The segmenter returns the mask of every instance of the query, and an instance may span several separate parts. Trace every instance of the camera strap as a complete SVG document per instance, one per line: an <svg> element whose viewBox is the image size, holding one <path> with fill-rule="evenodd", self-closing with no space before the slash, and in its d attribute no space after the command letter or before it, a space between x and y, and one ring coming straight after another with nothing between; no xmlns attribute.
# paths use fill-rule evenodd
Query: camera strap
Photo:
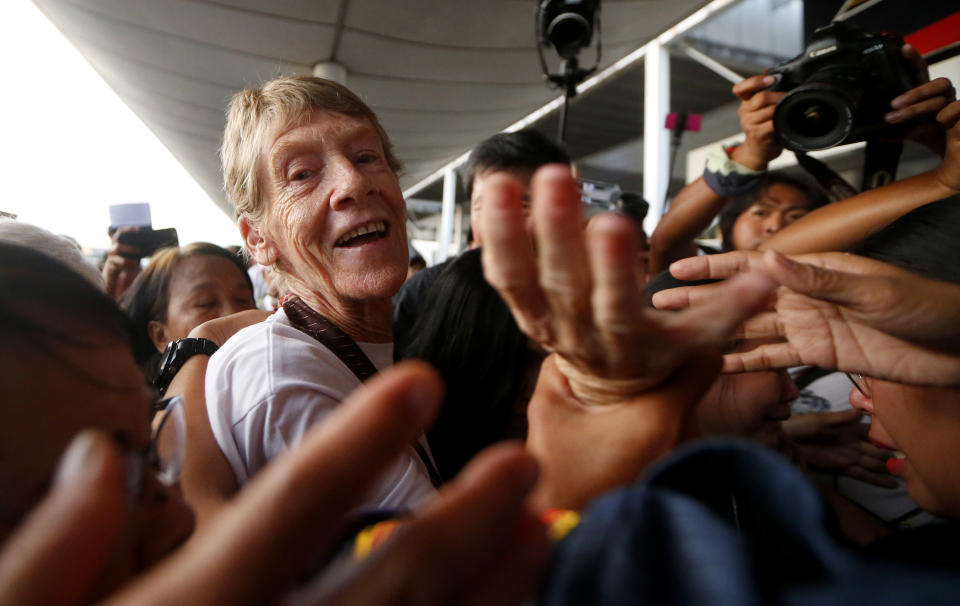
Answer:
<svg viewBox="0 0 960 606"><path fill-rule="evenodd" d="M886 185L893 182L896 178L896 173L903 147L903 140L868 140L866 147L861 191L865 191Z"/></svg>
<svg viewBox="0 0 960 606"><path fill-rule="evenodd" d="M332 352L355 376L362 383L377 373L377 368L354 340L331 321L311 308L296 295L290 295L284 299L282 306L287 317L294 327L313 338ZM435 462L429 450L418 440L412 445L428 473L432 484L436 487L441 484L441 477Z"/></svg>
<svg viewBox="0 0 960 606"><path fill-rule="evenodd" d="M853 196L858 193L857 189L836 172L821 161L809 156L805 152L795 151L795 155L800 166L815 179L825 191L832 201L839 201Z"/></svg>
<svg viewBox="0 0 960 606"><path fill-rule="evenodd" d="M867 142L864 161L863 177L859 191L835 171L822 162L801 151L794 151L799 165L815 179L833 201L837 201L852 197L861 191L865 191L886 185L894 181L903 147L902 141L884 141L872 140Z"/></svg>

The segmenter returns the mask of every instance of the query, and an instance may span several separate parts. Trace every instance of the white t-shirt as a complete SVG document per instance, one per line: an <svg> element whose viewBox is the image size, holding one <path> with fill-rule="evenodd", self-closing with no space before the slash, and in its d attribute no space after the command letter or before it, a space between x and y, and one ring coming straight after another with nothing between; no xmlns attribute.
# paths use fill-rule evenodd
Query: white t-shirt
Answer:
<svg viewBox="0 0 960 606"><path fill-rule="evenodd" d="M207 370L205 388L207 411L213 433L220 448L229 462L241 487L274 458L296 445L312 425L320 421L361 384L353 372L330 350L292 325L282 307L265 321L242 330L227 341L211 358ZM411 446L388 469L372 488L362 506L387 507L409 507L415 505L434 492L428 472ZM379 370L392 364L392 344L357 343Z"/></svg>

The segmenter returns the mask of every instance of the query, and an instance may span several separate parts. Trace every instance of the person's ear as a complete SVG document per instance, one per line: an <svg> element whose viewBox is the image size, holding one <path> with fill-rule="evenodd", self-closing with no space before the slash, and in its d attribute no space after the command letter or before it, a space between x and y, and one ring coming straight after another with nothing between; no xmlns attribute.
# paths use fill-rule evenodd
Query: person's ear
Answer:
<svg viewBox="0 0 960 606"><path fill-rule="evenodd" d="M149 321L147 328L148 335L158 352L164 352L170 340L168 337L167 327L165 323L157 321Z"/></svg>
<svg viewBox="0 0 960 606"><path fill-rule="evenodd" d="M237 224L245 244L247 248L258 264L265 266L272 266L277 260L277 252L272 242L268 239L260 228L253 225L249 222L245 216L240 216L237 221Z"/></svg>

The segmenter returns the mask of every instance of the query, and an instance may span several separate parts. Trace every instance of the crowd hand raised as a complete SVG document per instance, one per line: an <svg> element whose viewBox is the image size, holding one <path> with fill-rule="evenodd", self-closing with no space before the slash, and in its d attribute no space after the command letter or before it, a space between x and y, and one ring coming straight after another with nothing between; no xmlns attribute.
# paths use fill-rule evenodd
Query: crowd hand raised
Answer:
<svg viewBox="0 0 960 606"><path fill-rule="evenodd" d="M177 554L111 600L109 604L261 604L278 600L314 559L330 549L344 517L362 496L370 482L432 422L443 395L439 377L423 363L405 362L383 371L355 392L293 450L271 464ZM542 530L525 511L525 498L536 478L536 466L521 448L508 446L481 456L406 528L379 549L350 582L332 595L318 597L314 604L441 604L489 598L495 603L519 603L522 593L532 585L546 555Z"/></svg>
<svg viewBox="0 0 960 606"><path fill-rule="evenodd" d="M843 253L824 253L800 255L791 260L775 252L735 251L730 253L681 260L670 267L674 276L681 279L728 278L742 272L760 269L784 286L776 290L774 309L746 321L739 335L746 338L783 338L782 342L763 345L751 351L725 355L724 371L733 372L789 367L807 364L908 383L942 385L960 385L960 349L954 329L960 322L960 287L923 278L887 264ZM655 294L652 302L661 309L681 309L714 299L717 285L675 288Z"/></svg>
<svg viewBox="0 0 960 606"><path fill-rule="evenodd" d="M270 465L213 522L167 559L108 598L107 605L260 604L279 601L306 566L331 547L345 515L363 495L366 487L432 421L443 394L438 376L423 364L406 362L384 371L355 392L296 448ZM342 589L348 593L321 599L314 604L442 604L519 603L534 583L547 555L543 529L525 508L525 499L537 476L535 464L520 447L506 445L480 456L462 475L391 541L383 545ZM104 567L123 537L127 508L123 460L108 436L87 431L72 444L56 476L53 489L4 546L0 556L0 603L52 606L88 604L99 597Z"/></svg>
<svg viewBox="0 0 960 606"><path fill-rule="evenodd" d="M744 142L733 151L733 159L743 165L754 170L765 170L769 162L778 157L783 149L776 136L773 124L773 114L777 103L786 93L764 90L776 82L776 77L767 75L758 75L746 79L733 86L732 93L742 100L738 112L742 129L746 137Z"/></svg>
<svg viewBox="0 0 960 606"><path fill-rule="evenodd" d="M885 465L890 453L871 444L868 439L869 425L862 422L862 412L856 409L835 412L813 413L793 416L782 423L782 428L802 462L816 470L841 474L885 488L896 488L899 484L888 472Z"/></svg>
<svg viewBox="0 0 960 606"><path fill-rule="evenodd" d="M926 62L912 45L906 44L902 48L902 53L914 71L914 78L918 85L909 91L900 95L891 101L891 111L884 116L884 120L890 124L906 123L913 120L913 125L904 137L925 145L939 155L944 154L944 132L936 123L933 117L950 103L956 100L956 92L949 79L941 77L931 81L929 75Z"/></svg>
<svg viewBox="0 0 960 606"><path fill-rule="evenodd" d="M506 301L521 330L547 350L558 353L556 364L568 381L571 392L585 406L622 402L668 379L697 349L721 343L732 330L762 306L774 284L761 275L751 275L727 285L728 294L706 307L679 314L666 314L644 309L642 293L635 272L635 230L629 219L613 214L600 215L584 230L578 184L567 166L553 165L539 169L531 181L532 218L536 253L527 234L522 206L522 183L503 173L485 181L485 207L481 219L484 236L483 259L485 277Z"/></svg>
<svg viewBox="0 0 960 606"><path fill-rule="evenodd" d="M106 293L114 299L119 299L129 287L140 272L140 264L141 252L139 248L119 242L119 236L124 233L136 232L141 228L134 226L125 226L117 229L112 236L111 245L108 250L102 271Z"/></svg>

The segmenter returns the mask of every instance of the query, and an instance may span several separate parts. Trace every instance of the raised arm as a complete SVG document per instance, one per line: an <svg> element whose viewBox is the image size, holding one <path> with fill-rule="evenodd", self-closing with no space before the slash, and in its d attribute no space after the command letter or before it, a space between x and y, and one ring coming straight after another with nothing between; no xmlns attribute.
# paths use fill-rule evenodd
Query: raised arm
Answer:
<svg viewBox="0 0 960 606"><path fill-rule="evenodd" d="M700 177L681 190L671 202L669 210L660 221L650 239L650 270L652 274L665 270L671 262L696 254L695 238L705 230L731 199L716 192ZM749 78L734 86L733 93L741 99L739 112L741 127L746 137L744 142L733 150L730 159L752 171L765 171L769 162L781 154L782 149L775 136L772 119L776 102L785 94L763 90L774 82L773 77L760 75Z"/></svg>
<svg viewBox="0 0 960 606"><path fill-rule="evenodd" d="M960 102L954 101L937 113L937 121L946 132L945 151L941 164L934 170L878 188L867 191L851 198L822 207L797 220L772 236L761 245L760 250L772 249L787 254L848 250L907 213L926 204L960 193Z"/></svg>
<svg viewBox="0 0 960 606"><path fill-rule="evenodd" d="M641 470L688 435L689 412L716 376L718 354L715 348L743 320L763 306L773 283L756 273L725 285L724 294L707 307L675 315L646 310L634 274L635 230L628 219L612 214L598 215L584 231L576 183L567 167L548 166L535 173L530 190L536 254L524 227L521 184L505 174L486 182L483 261L485 276L507 302L522 331L553 353L542 365L540 377L528 408L529 430L527 447L541 465L542 474L533 499L538 507L580 508L600 492L634 481Z"/></svg>

